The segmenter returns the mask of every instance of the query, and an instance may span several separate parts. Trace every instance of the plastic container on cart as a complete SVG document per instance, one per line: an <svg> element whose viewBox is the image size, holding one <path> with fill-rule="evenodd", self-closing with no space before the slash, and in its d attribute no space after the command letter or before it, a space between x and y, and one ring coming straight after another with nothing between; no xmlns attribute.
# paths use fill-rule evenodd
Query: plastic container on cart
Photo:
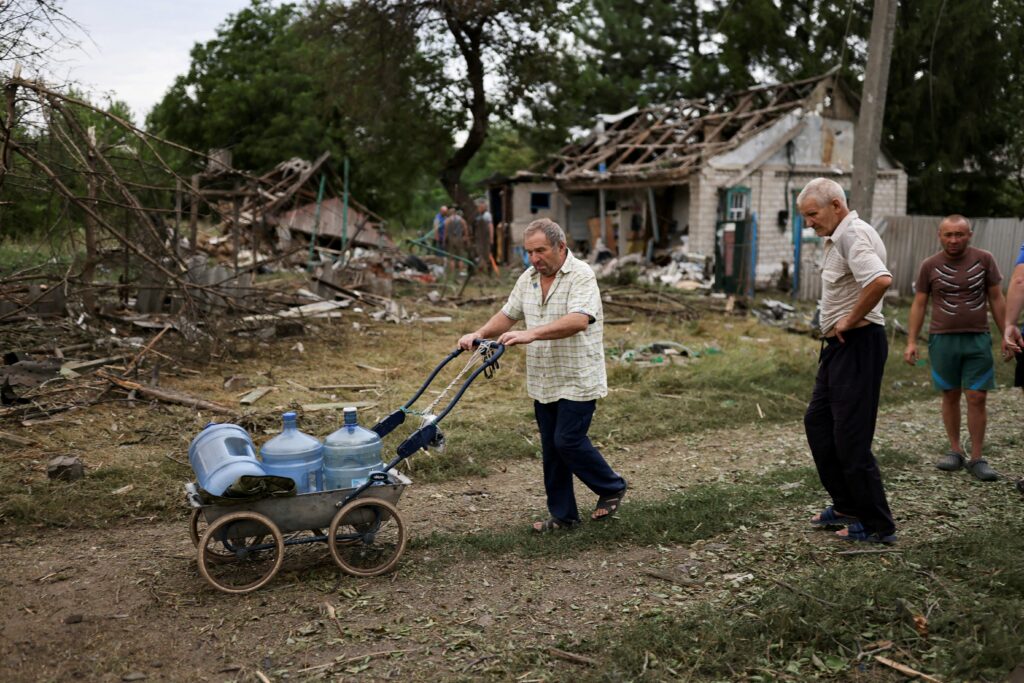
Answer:
<svg viewBox="0 0 1024 683"><path fill-rule="evenodd" d="M371 473L384 470L384 464L381 458L382 442L377 433L358 425L356 407L345 407L344 412L344 425L339 429L325 438L323 451L324 473L324 485L326 490L358 487L366 482Z"/></svg>
<svg viewBox="0 0 1024 683"><path fill-rule="evenodd" d="M240 426L228 423L216 424L210 423L192 441L189 448L189 460L200 486L211 494L219 496L242 476L265 476L266 472L256 457L254 445L248 433Z"/></svg>
<svg viewBox="0 0 1024 683"><path fill-rule="evenodd" d="M296 412L287 412L282 415L283 425L282 432L265 443L260 449L263 468L267 474L291 478L296 484L296 493L309 493L323 490L323 446L317 438L298 430Z"/></svg>

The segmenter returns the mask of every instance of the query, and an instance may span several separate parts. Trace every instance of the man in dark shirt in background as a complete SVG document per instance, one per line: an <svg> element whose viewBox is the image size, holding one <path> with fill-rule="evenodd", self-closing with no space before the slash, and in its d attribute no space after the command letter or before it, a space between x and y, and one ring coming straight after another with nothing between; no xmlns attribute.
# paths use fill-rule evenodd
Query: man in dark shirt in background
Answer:
<svg viewBox="0 0 1024 683"><path fill-rule="evenodd" d="M1005 303L1000 286L1001 276L991 253L970 246L972 231L969 221L961 215L950 215L940 222L938 237L943 250L922 262L916 282L916 295L910 312L908 341L903 358L911 366L918 360L917 338L922 328L928 299L933 299L928 344L933 383L942 393L942 415L951 450L935 464L940 470L953 471L966 467L978 480L991 481L999 478L981 455L987 419L986 412L987 391L994 388L994 363L988 317L989 308L999 330L1004 330ZM961 417L960 400L962 392L966 394L968 430L971 438L970 461L965 457L960 438Z"/></svg>

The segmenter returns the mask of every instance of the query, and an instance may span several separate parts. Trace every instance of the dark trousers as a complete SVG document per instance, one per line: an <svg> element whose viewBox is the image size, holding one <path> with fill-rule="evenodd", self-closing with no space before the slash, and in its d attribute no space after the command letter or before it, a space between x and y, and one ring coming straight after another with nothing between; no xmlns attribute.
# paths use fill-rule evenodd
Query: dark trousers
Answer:
<svg viewBox="0 0 1024 683"><path fill-rule="evenodd" d="M535 414L541 438L543 458L543 470L548 509L551 516L565 522L579 521L579 514L573 489L573 474L598 496L611 495L626 488L625 479L612 470L601 454L592 444L587 435L596 406L596 401L572 401L563 399L550 403L534 402Z"/></svg>
<svg viewBox="0 0 1024 683"><path fill-rule="evenodd" d="M888 350L884 327L873 324L844 332L845 343L830 337L822 350L813 393L804 418L806 435L821 482L831 497L836 510L858 517L867 532L892 533L896 527L887 501L878 466L871 449L877 414L882 377Z"/></svg>

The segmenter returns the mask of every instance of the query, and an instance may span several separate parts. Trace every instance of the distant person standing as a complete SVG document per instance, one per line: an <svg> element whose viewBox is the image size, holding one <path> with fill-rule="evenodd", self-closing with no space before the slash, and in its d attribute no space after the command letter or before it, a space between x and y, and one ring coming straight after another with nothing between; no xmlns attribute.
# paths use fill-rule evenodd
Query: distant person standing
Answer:
<svg viewBox="0 0 1024 683"><path fill-rule="evenodd" d="M821 481L833 502L810 520L812 525L822 528L845 526L836 535L846 540L881 543L895 542L895 523L890 511L877 462L871 450L877 415L882 377L888 352L881 299L893 280L886 266L886 250L875 229L848 209L843 188L833 180L818 177L808 183L798 196L797 204L806 224L824 239L820 325L823 341L813 393L804 418L806 436Z"/></svg>
<svg viewBox="0 0 1024 683"><path fill-rule="evenodd" d="M443 250L445 247L445 226L448 210L448 206L442 205L433 220L433 237L435 247Z"/></svg>
<svg viewBox="0 0 1024 683"><path fill-rule="evenodd" d="M992 481L1000 478L981 455L987 422L986 405L987 391L995 388L992 344L987 309L990 309L998 329L1003 331L1006 309L1000 285L1002 278L994 258L989 252L970 246L972 231L969 221L963 215L953 214L940 221L938 237L942 250L921 263L916 282L916 291L909 318L908 342L904 354L904 361L912 365L918 360L917 339L922 327L929 298L932 302L928 346L933 384L942 394L942 418L951 448L935 465L940 469L953 472L965 467L973 476L982 481ZM961 442L961 394L966 394L968 431L971 439L970 461L965 457Z"/></svg>
<svg viewBox="0 0 1024 683"><path fill-rule="evenodd" d="M461 215L461 211L452 206L449 210L447 218L445 222L446 242L446 251L455 256L465 257L468 255L469 243L469 239L467 227L465 220Z"/></svg>
<svg viewBox="0 0 1024 683"><path fill-rule="evenodd" d="M482 270L487 271L490 264L491 250L494 234L493 219L487 205L487 200L481 197L476 200L476 215L474 219L473 238L474 236L477 263Z"/></svg>

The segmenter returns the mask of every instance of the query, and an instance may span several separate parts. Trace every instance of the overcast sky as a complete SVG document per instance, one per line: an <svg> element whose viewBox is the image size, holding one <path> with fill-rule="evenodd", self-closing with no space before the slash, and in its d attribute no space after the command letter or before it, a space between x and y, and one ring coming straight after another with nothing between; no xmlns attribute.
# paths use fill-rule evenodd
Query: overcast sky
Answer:
<svg viewBox="0 0 1024 683"><path fill-rule="evenodd" d="M186 72L190 64L189 53L194 44L212 39L218 26L231 14L247 6L250 0L64 0L64 8L68 16L81 24L89 36L81 41L81 48L60 54L61 64L55 68L57 74L78 81L98 101L108 93L130 104L137 124L142 124L146 114L162 97L177 76Z"/></svg>

